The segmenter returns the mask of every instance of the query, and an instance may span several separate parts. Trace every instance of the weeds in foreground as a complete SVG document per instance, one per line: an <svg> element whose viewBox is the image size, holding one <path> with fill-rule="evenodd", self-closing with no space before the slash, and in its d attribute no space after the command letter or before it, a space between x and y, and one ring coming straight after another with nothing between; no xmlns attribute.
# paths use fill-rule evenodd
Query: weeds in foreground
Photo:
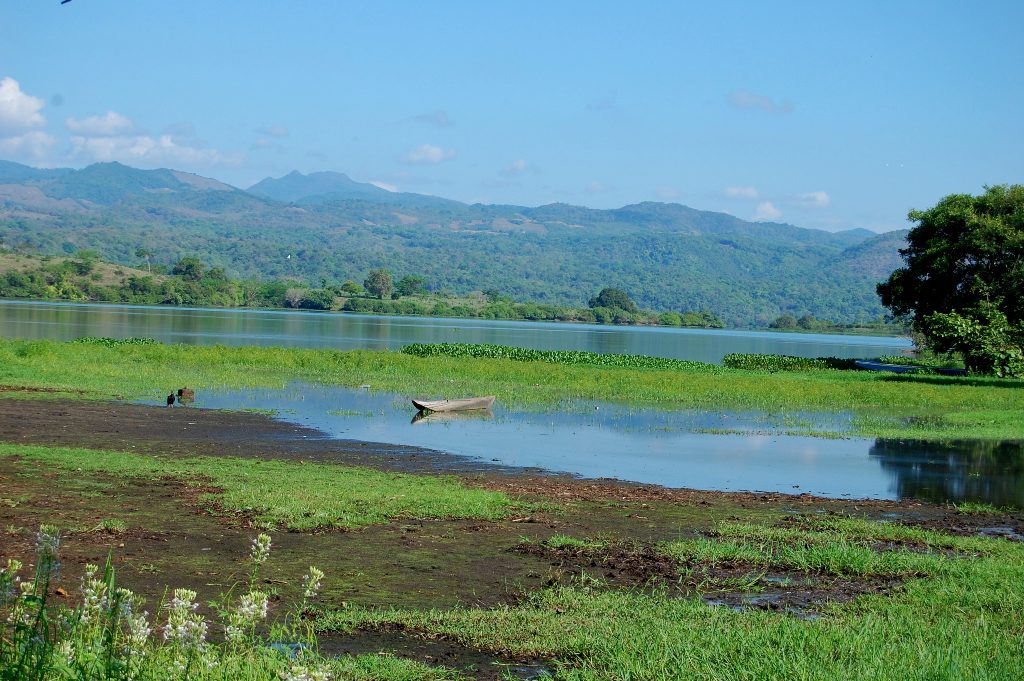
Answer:
<svg viewBox="0 0 1024 681"><path fill-rule="evenodd" d="M7 681L98 679L124 681L174 679L244 678L248 679L279 678L288 681L326 681L332 677L330 663L317 655L314 635L302 615L317 596L325 573L312 566L304 579L302 599L271 626L266 626L270 609L268 594L255 588L261 567L270 556L271 538L263 533L254 539L250 556L252 567L248 582L233 588L213 603L214 620L207 619L199 610L196 591L176 588L151 617L139 595L117 585L114 566L109 558L102 572L96 564L87 565L79 587L79 603L73 607L49 605L50 584L58 574L60 537L55 529L43 526L37 536L37 566L32 579L22 579L22 564L11 559L0 570L0 679Z"/></svg>

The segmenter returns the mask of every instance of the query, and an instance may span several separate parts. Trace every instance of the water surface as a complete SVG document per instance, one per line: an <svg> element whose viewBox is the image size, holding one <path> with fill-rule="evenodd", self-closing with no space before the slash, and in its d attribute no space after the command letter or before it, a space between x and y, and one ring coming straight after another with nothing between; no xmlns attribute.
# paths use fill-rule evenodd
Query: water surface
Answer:
<svg viewBox="0 0 1024 681"><path fill-rule="evenodd" d="M861 358L897 354L911 346L906 338L734 330L713 330L609 326L578 324L381 316L277 310L273 311L33 302L0 300L0 336L68 340L84 336L147 337L166 343L246 345L348 349L398 349L412 342L445 342L490 343L549 350L580 350L604 353L627 353L718 363L728 353L769 353L811 357L828 356Z"/></svg>
<svg viewBox="0 0 1024 681"><path fill-rule="evenodd" d="M936 502L971 501L1024 507L1024 443L959 442L945 443L860 438L826 439L784 434L795 427L843 433L851 427L848 414L794 412L782 415L751 412L670 412L632 408L606 403L577 402L564 409L540 413L508 411L498 403L492 413L436 415L413 422L415 411L406 396L329 386L293 384L282 390L264 389L205 391L196 397L198 407L272 410L277 418L316 428L335 438L409 445L444 451L474 461L510 467L536 468L588 477L608 477L672 487L728 491L757 491L812 494L836 498L917 499Z"/></svg>

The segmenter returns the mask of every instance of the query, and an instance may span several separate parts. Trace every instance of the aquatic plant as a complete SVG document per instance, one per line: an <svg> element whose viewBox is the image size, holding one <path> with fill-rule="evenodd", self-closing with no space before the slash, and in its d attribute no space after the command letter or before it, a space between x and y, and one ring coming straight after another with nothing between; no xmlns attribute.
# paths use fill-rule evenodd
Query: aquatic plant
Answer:
<svg viewBox="0 0 1024 681"><path fill-rule="evenodd" d="M437 343L432 344L415 343L404 347L402 353L420 357L465 357L495 359L504 359L529 362L539 361L574 366L593 366L622 368L701 371L715 373L721 369L716 365L702 362L629 354L608 354L569 350L549 351L518 347L488 344Z"/></svg>

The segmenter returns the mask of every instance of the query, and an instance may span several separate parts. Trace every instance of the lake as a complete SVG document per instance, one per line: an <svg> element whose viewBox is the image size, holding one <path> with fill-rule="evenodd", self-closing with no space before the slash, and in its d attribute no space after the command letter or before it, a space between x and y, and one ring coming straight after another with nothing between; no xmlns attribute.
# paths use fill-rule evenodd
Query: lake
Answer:
<svg viewBox="0 0 1024 681"><path fill-rule="evenodd" d="M609 326L578 324L384 316L307 312L58 303L26 301L0 301L0 337L67 340L84 336L127 337L148 337L164 343L246 345L348 349L397 349L414 342L492 343L548 350L580 350L594 352L636 354L718 363L728 353L767 353L810 357L827 356L858 358L899 354L912 346L907 338L735 330L716 330Z"/></svg>
<svg viewBox="0 0 1024 681"><path fill-rule="evenodd" d="M318 429L333 438L407 445L448 452L472 462L517 468L535 468L589 477L607 477L673 487L731 491L759 491L795 494L804 493L839 498L912 499L942 503L967 501L1024 507L1024 442L963 441L935 443L909 440L850 437L831 439L786 435L787 431L801 426L841 433L850 430L850 416L840 413L793 412L784 414L718 411L661 411L608 403L575 401L545 412L512 411L497 403L492 412L436 414L414 419L415 409L405 395L295 382L283 389L200 390L197 407L271 411L276 418Z"/></svg>

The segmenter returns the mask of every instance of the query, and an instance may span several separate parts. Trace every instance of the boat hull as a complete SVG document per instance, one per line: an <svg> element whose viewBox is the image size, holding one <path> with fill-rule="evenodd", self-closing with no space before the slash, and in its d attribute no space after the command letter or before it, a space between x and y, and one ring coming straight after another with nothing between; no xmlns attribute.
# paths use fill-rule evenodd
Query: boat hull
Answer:
<svg viewBox="0 0 1024 681"><path fill-rule="evenodd" d="M411 400L413 405L420 411L440 412L459 411L478 410L489 409L493 404L495 400L494 396L447 400L419 400L415 399Z"/></svg>

